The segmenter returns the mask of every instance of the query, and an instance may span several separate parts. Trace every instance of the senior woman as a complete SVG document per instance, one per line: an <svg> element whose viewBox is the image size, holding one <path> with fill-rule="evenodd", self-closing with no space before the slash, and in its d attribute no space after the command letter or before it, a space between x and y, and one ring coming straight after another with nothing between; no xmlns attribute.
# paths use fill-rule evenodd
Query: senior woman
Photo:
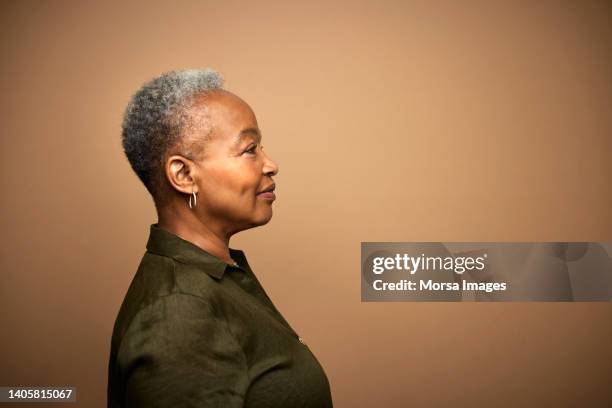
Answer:
<svg viewBox="0 0 612 408"><path fill-rule="evenodd" d="M145 253L119 311L112 336L108 378L108 407L284 407L323 408L332 406L329 382L320 364L304 342L277 310L252 271L243 252L229 247L230 238L238 232L265 224L271 219L275 185L273 179L279 168L263 151L260 131L253 111L242 99L222 88L222 79L215 71L205 69L168 72L146 83L132 98L124 116L122 138L124 150L133 169L152 196L157 210L158 223L151 225Z"/></svg>

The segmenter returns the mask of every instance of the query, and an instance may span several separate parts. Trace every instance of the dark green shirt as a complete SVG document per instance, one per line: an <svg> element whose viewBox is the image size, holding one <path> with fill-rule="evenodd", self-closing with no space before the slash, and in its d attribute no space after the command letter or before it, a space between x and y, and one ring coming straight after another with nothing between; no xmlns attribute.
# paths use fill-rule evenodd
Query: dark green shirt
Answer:
<svg viewBox="0 0 612 408"><path fill-rule="evenodd" d="M230 255L238 265L229 265L193 244L153 224L145 253L131 284L116 319L111 344L108 385L108 407L180 407L321 408L332 407L329 382L321 366L308 347L277 310L252 272L242 251L230 249Z"/></svg>

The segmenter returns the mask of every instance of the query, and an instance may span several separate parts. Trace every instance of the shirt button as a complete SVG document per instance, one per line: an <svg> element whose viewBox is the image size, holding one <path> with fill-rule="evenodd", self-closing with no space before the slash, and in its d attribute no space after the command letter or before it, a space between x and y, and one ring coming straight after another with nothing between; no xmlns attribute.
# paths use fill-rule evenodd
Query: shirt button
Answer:
<svg viewBox="0 0 612 408"><path fill-rule="evenodd" d="M298 335L298 340L303 344L305 345L306 344L302 337L299 337Z"/></svg>

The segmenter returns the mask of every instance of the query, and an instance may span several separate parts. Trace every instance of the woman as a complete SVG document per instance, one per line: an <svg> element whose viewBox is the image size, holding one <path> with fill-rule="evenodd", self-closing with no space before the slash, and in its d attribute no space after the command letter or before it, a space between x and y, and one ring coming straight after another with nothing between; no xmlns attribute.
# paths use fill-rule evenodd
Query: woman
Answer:
<svg viewBox="0 0 612 408"><path fill-rule="evenodd" d="M147 248L117 316L112 337L109 367L108 407L310 407L323 408L332 406L329 384L324 371L308 347L279 313L255 277L242 251L229 248L229 240L237 232L265 224L271 219L276 186L273 180L279 167L264 153L257 121L250 107L238 97L222 88L222 80L216 72L207 69L168 72L145 84L133 97L125 113L122 137L124 149L131 166L152 195L158 214L158 223L151 225Z"/></svg>

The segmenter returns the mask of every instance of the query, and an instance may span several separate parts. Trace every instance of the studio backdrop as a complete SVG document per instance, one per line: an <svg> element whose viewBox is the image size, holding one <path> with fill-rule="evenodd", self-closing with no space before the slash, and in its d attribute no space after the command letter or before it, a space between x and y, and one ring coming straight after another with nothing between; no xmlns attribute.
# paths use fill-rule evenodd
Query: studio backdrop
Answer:
<svg viewBox="0 0 612 408"><path fill-rule="evenodd" d="M173 68L210 67L224 75L226 88L243 98L255 111L267 153L279 165L274 216L268 225L237 234L229 245L243 251L274 303L315 353L329 377L335 407L422 407L609 406L612 402L612 307L609 302L363 302L361 296L361 242L603 242L612 240L612 7L608 1L468 1L248 2L226 1L131 2L29 1L0 2L0 136L2 200L0 206L0 386L75 386L78 407L105 408L108 355L114 319L145 248L149 225L157 221L152 200L131 169L120 145L121 117L131 94L145 81Z"/></svg>

